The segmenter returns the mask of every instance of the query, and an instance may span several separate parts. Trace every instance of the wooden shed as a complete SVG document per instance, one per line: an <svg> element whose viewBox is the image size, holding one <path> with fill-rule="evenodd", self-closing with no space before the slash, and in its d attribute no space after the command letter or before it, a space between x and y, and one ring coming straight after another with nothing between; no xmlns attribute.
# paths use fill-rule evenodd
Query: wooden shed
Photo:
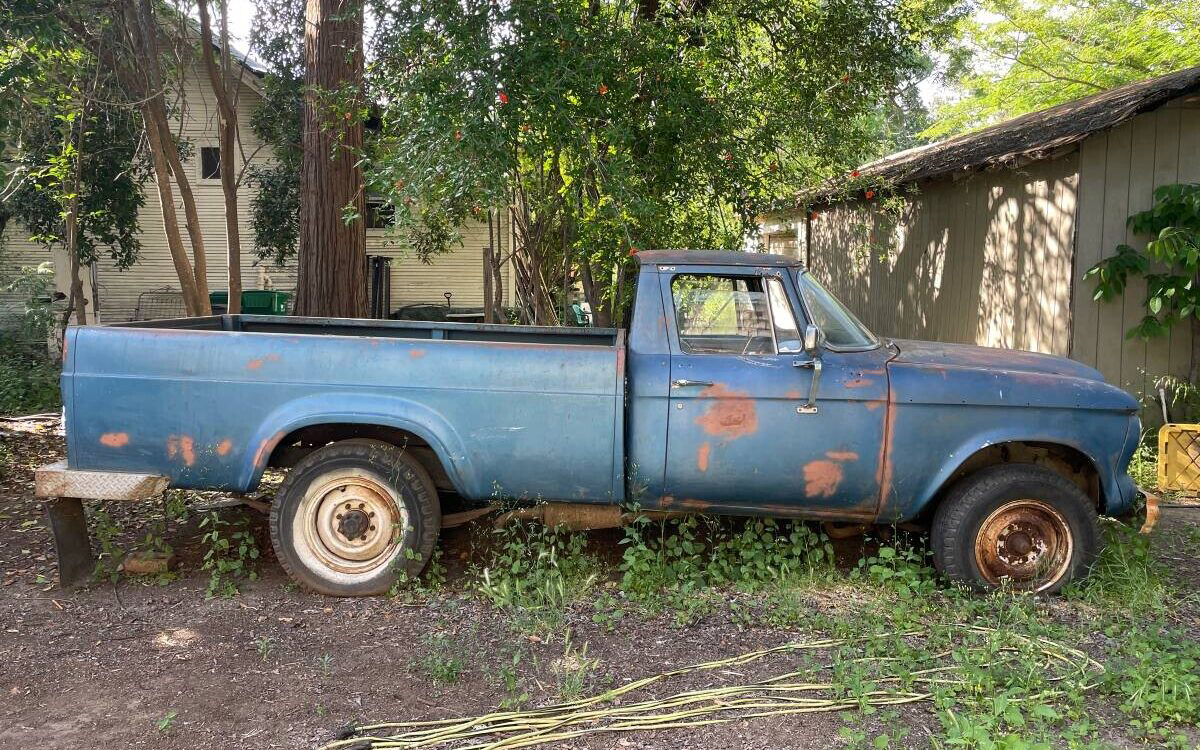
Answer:
<svg viewBox="0 0 1200 750"><path fill-rule="evenodd" d="M797 199L796 204L762 218L761 231L764 249L800 256L875 331L884 335L1015 348L1068 356L1098 368L1108 380L1140 396L1160 374L1188 375L1193 341L1183 325L1168 337L1148 341L1126 337L1126 331L1141 319L1144 284L1138 279L1114 303L1093 302L1094 287L1082 274L1122 243L1137 241L1126 229L1126 217L1151 206L1153 189L1164 184L1200 181L1200 71L1199 67L1124 86L1008 121L974 133L900 152L861 167L847 185Z"/></svg>

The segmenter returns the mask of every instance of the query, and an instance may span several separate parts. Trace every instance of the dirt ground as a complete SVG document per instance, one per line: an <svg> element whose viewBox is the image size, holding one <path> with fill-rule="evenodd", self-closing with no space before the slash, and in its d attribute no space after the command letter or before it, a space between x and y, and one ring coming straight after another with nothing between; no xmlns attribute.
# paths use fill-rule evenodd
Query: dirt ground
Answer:
<svg viewBox="0 0 1200 750"><path fill-rule="evenodd" d="M611 633L593 621L590 606L570 612L562 633L523 635L505 616L460 586L451 585L434 597L339 600L308 593L291 585L271 554L261 516L252 525L263 550L258 580L244 583L235 598L205 598L208 576L201 569L201 531L194 520L170 527L167 540L180 556L180 578L164 583L128 577L67 593L57 586L53 548L41 509L32 492L32 467L60 457L63 445L51 423L0 426L0 446L9 452L8 470L0 475L0 748L309 748L332 739L340 726L366 719L431 719L486 712L500 705L507 693L501 675L520 658L520 684L532 704L555 700L554 669L566 652L586 644L586 656L597 661L586 692L703 659L714 659L815 634L712 616L689 628L672 628L668 618L625 617ZM837 732L847 722L834 713L744 721L720 726L602 738L561 747L762 748L836 748L846 745ZM159 506L132 504L108 508L129 543L143 536L149 517L162 517ZM448 532L442 545L452 585L472 555L470 531ZM926 746L938 723L928 708L915 705L900 712L909 730L907 746ZM1200 574L1192 548L1179 544L1158 545L1183 578L1200 591ZM1168 509L1159 534L1185 533L1193 539L1200 512ZM431 680L428 660L431 649L461 665L461 675L453 682ZM838 608L838 601L813 598L813 610ZM1111 707L1098 706L1097 713L1122 720ZM1184 623L1200 634L1200 622ZM1115 729L1113 743L1126 744ZM869 728L878 717L860 719Z"/></svg>

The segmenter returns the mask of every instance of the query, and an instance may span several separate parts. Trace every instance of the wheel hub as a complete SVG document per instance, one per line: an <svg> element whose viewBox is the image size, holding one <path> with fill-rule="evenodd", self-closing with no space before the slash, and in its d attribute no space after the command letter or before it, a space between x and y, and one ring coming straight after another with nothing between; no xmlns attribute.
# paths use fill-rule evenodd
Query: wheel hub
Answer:
<svg viewBox="0 0 1200 750"><path fill-rule="evenodd" d="M354 574L370 572L387 563L394 555L396 548L402 541L407 517L394 491L382 481L365 472L349 471L328 475L310 485L302 505L302 518L298 519L309 551L325 566L337 572Z"/></svg>
<svg viewBox="0 0 1200 750"><path fill-rule="evenodd" d="M990 584L1000 585L1004 580L1019 588L1039 591L1053 585L1066 571L1071 559L1073 544L1069 525L1061 513L1044 501L1029 499L1010 501L994 511L981 525L976 542L976 561L982 575Z"/></svg>

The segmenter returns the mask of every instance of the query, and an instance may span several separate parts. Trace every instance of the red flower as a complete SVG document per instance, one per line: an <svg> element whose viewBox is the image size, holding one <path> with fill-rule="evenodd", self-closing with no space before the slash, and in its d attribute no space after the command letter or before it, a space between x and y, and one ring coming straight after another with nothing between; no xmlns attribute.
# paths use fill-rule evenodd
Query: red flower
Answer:
<svg viewBox="0 0 1200 750"><path fill-rule="evenodd" d="M875 191L871 190L866 190L865 195L866 199L869 200L873 199L875 195Z"/></svg>
<svg viewBox="0 0 1200 750"><path fill-rule="evenodd" d="M602 96L606 94L608 90L608 88L605 84L601 83L598 87L598 93Z"/></svg>
<svg viewBox="0 0 1200 750"><path fill-rule="evenodd" d="M498 93L498 98L501 104L504 105L508 103L509 99L507 95L503 90Z"/></svg>

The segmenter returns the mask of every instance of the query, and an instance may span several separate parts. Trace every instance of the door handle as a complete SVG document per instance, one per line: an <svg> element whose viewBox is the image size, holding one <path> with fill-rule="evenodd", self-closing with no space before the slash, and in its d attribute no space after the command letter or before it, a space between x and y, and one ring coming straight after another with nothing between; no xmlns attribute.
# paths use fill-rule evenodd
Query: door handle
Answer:
<svg viewBox="0 0 1200 750"><path fill-rule="evenodd" d="M672 388L678 388L690 386L713 386L713 381L682 379L676 379L671 382Z"/></svg>

